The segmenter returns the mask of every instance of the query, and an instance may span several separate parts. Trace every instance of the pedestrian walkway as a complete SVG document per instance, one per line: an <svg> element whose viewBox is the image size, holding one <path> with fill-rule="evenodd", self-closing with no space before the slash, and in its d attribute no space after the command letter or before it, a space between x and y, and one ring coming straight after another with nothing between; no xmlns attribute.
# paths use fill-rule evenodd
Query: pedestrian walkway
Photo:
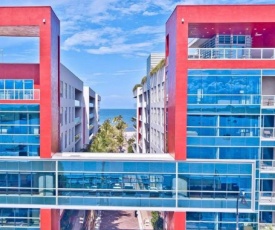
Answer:
<svg viewBox="0 0 275 230"><path fill-rule="evenodd" d="M85 215L85 211L83 210L79 210L76 215L72 217L73 219L73 226L72 230L81 230L83 226Z"/></svg>
<svg viewBox="0 0 275 230"><path fill-rule="evenodd" d="M99 230L139 230L138 218L136 218L134 214L136 212L132 211L102 211L101 222L101 224Z"/></svg>
<svg viewBox="0 0 275 230"><path fill-rule="evenodd" d="M143 227L144 230L153 230L153 228L151 222L151 211L140 211L142 221ZM148 225L145 223L149 223Z"/></svg>

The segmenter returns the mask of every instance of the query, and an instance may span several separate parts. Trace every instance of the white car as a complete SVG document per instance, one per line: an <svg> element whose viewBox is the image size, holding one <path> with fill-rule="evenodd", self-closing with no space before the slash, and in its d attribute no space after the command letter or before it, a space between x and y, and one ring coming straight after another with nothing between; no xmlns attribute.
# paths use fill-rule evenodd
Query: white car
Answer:
<svg viewBox="0 0 275 230"><path fill-rule="evenodd" d="M144 222L144 226L149 227L150 225L150 220L149 219L145 219Z"/></svg>

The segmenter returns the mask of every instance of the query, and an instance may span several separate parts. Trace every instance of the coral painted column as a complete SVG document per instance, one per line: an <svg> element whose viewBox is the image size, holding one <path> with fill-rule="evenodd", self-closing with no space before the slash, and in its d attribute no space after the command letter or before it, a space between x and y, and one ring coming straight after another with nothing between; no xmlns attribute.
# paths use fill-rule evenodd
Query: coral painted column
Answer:
<svg viewBox="0 0 275 230"><path fill-rule="evenodd" d="M43 230L59 230L60 228L60 210L56 209L41 209L40 212L40 229Z"/></svg>
<svg viewBox="0 0 275 230"><path fill-rule="evenodd" d="M168 99L168 115L167 119L168 127L168 133L167 137L168 143L168 152L177 160L186 160L186 134L187 102L187 72L188 66L186 61L187 59L187 51L186 47L188 46L188 23L182 23L181 15L178 11L174 11L174 12L171 16L167 22L166 27L166 35L169 41L166 45L167 57L169 61L167 68L167 77L168 85L167 89ZM167 48L169 51L168 53Z"/></svg>
<svg viewBox="0 0 275 230"><path fill-rule="evenodd" d="M167 212L166 216L167 226L167 230L186 230L186 212Z"/></svg>

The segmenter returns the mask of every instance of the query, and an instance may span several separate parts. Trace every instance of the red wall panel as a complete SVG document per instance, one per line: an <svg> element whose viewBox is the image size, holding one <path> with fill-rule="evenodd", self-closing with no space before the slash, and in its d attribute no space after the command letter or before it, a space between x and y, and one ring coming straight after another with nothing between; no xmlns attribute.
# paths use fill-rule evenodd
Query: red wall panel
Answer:
<svg viewBox="0 0 275 230"><path fill-rule="evenodd" d="M0 64L0 79L33 79L34 81L35 86L39 87L40 83L39 80L39 64Z"/></svg>
<svg viewBox="0 0 275 230"><path fill-rule="evenodd" d="M186 212L166 212L166 216L167 228L168 226L167 230L185 230L186 228Z"/></svg>
<svg viewBox="0 0 275 230"><path fill-rule="evenodd" d="M40 209L40 229L43 230L59 230L60 228L60 210L56 209Z"/></svg>

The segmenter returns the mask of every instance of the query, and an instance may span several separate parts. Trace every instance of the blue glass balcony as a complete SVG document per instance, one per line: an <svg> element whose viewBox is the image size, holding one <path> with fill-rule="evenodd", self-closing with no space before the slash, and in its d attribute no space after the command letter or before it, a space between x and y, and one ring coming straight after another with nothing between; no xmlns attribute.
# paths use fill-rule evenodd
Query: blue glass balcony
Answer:
<svg viewBox="0 0 275 230"><path fill-rule="evenodd" d="M188 59L199 59L197 60L204 59L242 59L240 60L247 59L275 59L275 49L273 48L188 48Z"/></svg>

